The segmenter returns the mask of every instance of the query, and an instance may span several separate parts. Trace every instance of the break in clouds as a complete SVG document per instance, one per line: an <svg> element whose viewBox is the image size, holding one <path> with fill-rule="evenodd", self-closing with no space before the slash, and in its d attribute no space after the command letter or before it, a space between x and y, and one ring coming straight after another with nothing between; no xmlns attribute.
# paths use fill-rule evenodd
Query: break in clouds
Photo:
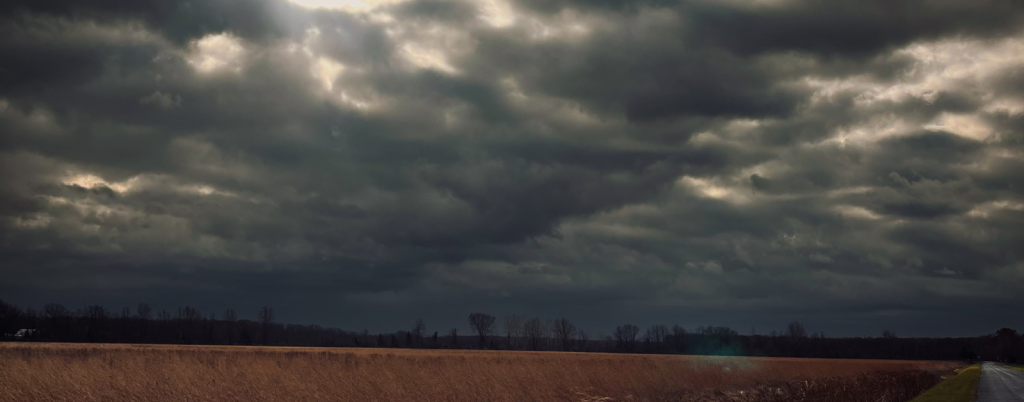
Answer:
<svg viewBox="0 0 1024 402"><path fill-rule="evenodd" d="M835 335L874 334L886 326L909 335L974 335L1024 323L1024 5L1016 0L601 0L395 0L107 1L5 1L0 9L0 292L9 302L128 305L143 301L168 309L188 303L213 312L230 306L254 316L257 305L274 305L282 321L329 324L351 329L394 330L422 316L437 329L459 324L471 310L572 318L589 330L606 331L618 323L752 326L764 333L795 319Z"/></svg>

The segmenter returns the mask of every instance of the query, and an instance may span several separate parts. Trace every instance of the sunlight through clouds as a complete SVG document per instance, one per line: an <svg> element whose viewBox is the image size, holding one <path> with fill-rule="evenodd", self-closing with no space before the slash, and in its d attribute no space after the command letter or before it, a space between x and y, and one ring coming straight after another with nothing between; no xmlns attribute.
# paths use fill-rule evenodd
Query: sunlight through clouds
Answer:
<svg viewBox="0 0 1024 402"><path fill-rule="evenodd" d="M478 0L481 11L480 17L489 24L496 28L502 28L507 27L516 22L516 16L509 5L506 0Z"/></svg>
<svg viewBox="0 0 1024 402"><path fill-rule="evenodd" d="M211 73L225 70L239 73L241 69L241 60L245 53L245 49L240 40L228 33L219 33L205 36L191 43L191 52L186 59L196 70L202 73Z"/></svg>
<svg viewBox="0 0 1024 402"><path fill-rule="evenodd" d="M334 87L334 82L341 74L344 70L344 65L326 57L319 57L316 61L313 67L313 74L321 83L326 91L331 91Z"/></svg>
<svg viewBox="0 0 1024 402"><path fill-rule="evenodd" d="M77 174L72 174L63 179L62 183L66 185L77 186L84 188L91 189L106 187L119 193L125 193L133 189L136 183L136 177L122 182L108 182L96 175L85 173L79 173Z"/></svg>
<svg viewBox="0 0 1024 402"><path fill-rule="evenodd" d="M376 8L392 4L402 3L409 0L287 0L293 3L308 8L321 8L342 10L352 12L369 12Z"/></svg>
<svg viewBox="0 0 1024 402"><path fill-rule="evenodd" d="M488 293L506 283L549 304L579 303L610 311L609 299L632 301L637 322L659 318L650 305L719 305L724 313L741 311L743 293L772 306L807 306L811 313L837 311L836 328L881 295L935 317L966 302L1021 301L1017 282L948 302L928 297L929 277L986 282L987 275L1024 261L1024 253L1008 245L1022 236L1024 203L1024 5L1012 0L829 0L590 1L586 0L249 0L96 2L11 0L17 13L0 17L0 233L0 254L29 256L0 280L29 294L48 271L71 279L118 277L65 267L60 255L74 255L90 267L132 266L141 278L160 280L159 270L187 265L199 286L267 289L278 279L261 273L300 272L275 296L351 300L361 294L394 294L396 300L418 300L432 312L473 300L492 313L503 304ZM853 304L822 279L872 277L880 284L862 284L865 303ZM671 289L679 272L702 280L699 289ZM439 264L459 267L450 282L425 268ZM355 305L345 310L381 314L379 306ZM310 319L333 319L334 310L309 311ZM783 324L792 318L776 311L764 313ZM524 300L531 315L545 306ZM910 291L890 296L892 282ZM921 318L914 326L942 326ZM392 329L400 322L369 323ZM212 294L211 303L232 301ZM239 303L262 303L255 295Z"/></svg>
<svg viewBox="0 0 1024 402"><path fill-rule="evenodd" d="M458 74L460 71L451 65L443 51L422 45L413 43L407 43L401 47L403 58L417 68L427 69L431 69L450 74Z"/></svg>

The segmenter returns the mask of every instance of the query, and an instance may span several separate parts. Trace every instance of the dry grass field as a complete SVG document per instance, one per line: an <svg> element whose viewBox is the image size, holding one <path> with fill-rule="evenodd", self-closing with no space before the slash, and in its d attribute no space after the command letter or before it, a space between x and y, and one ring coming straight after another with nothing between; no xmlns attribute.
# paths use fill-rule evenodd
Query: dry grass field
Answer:
<svg viewBox="0 0 1024 402"><path fill-rule="evenodd" d="M938 375L955 369L956 363L934 362L760 358L442 350L285 348L245 347L0 343L0 401L504 401L553 401L830 400L852 400L836 396L854 393L881 400L907 400L938 382Z"/></svg>

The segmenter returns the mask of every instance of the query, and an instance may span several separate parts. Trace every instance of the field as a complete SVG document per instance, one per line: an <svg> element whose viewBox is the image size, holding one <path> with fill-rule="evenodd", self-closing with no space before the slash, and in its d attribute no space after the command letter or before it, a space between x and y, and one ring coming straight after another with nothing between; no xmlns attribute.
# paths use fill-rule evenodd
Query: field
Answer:
<svg viewBox="0 0 1024 402"><path fill-rule="evenodd" d="M0 343L0 400L7 401L476 401L800 401L909 401L957 367L957 363L896 361L759 358L494 351L184 346Z"/></svg>
<svg viewBox="0 0 1024 402"><path fill-rule="evenodd" d="M969 402L974 401L977 395L980 378L981 370L979 365L974 365L960 371L959 374L945 381L912 401L915 402Z"/></svg>

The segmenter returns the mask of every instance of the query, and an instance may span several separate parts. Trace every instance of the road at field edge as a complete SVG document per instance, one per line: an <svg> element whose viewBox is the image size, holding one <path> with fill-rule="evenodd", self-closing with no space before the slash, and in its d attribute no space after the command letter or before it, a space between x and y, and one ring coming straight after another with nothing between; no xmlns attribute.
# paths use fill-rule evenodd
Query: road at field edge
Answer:
<svg viewBox="0 0 1024 402"><path fill-rule="evenodd" d="M982 363L980 382L978 392L978 402L1024 402L1024 372L1017 371L996 363Z"/></svg>

